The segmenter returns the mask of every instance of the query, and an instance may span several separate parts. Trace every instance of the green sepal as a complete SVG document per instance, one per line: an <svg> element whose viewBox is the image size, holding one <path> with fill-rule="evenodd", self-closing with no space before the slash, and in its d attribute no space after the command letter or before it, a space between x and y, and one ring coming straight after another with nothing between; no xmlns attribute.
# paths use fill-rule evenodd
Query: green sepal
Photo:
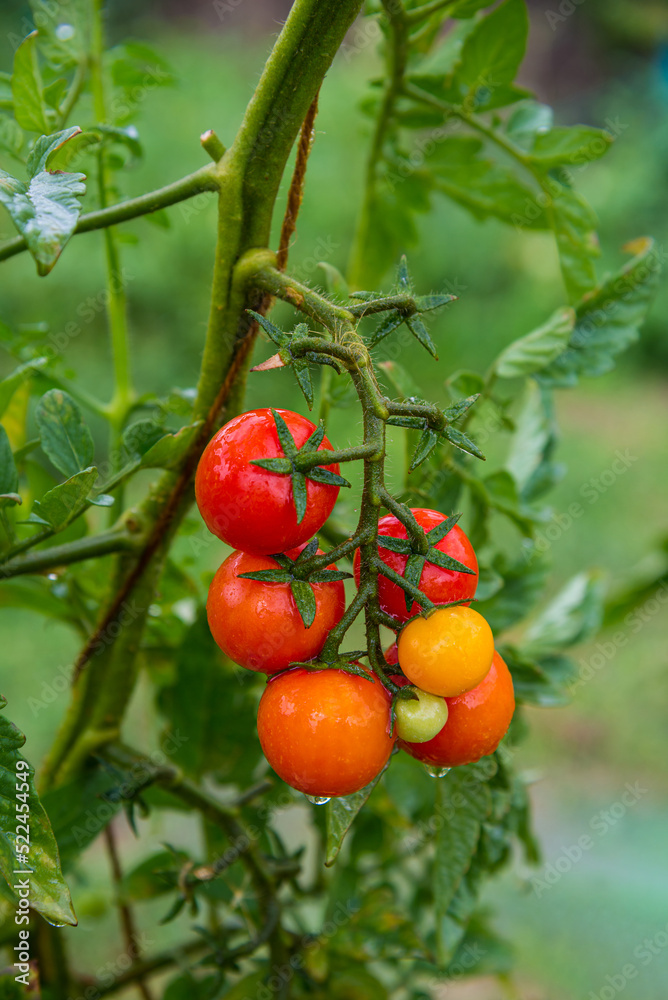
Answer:
<svg viewBox="0 0 668 1000"><path fill-rule="evenodd" d="M434 546L444 539L450 531L458 522L461 517L461 512L448 517L440 524L431 529L427 534L427 538L431 546Z"/></svg>
<svg viewBox="0 0 668 1000"><path fill-rule="evenodd" d="M480 396L480 392L460 400L455 403L444 411L444 416L448 423L453 423L467 412Z"/></svg>
<svg viewBox="0 0 668 1000"><path fill-rule="evenodd" d="M289 342L289 336L283 331L272 323L264 316L250 309L246 310L263 329L277 346L281 348Z"/></svg>
<svg viewBox="0 0 668 1000"><path fill-rule="evenodd" d="M475 571L447 554L439 550L432 547L426 555L426 560L442 569L451 570L464 573L471 575L475 575Z"/></svg>
<svg viewBox="0 0 668 1000"><path fill-rule="evenodd" d="M293 579L292 574L286 569L279 568L274 570L261 570L238 574L238 578L249 579L264 582L287 583L291 583Z"/></svg>
<svg viewBox="0 0 668 1000"><path fill-rule="evenodd" d="M294 562L297 567L302 564L317 553L318 545L318 541L317 537L313 537L306 545L299 554Z"/></svg>
<svg viewBox="0 0 668 1000"><path fill-rule="evenodd" d="M310 583L302 580L292 579L290 583L291 591L305 628L309 629L313 624L316 614L316 601L314 592Z"/></svg>
<svg viewBox="0 0 668 1000"><path fill-rule="evenodd" d="M482 460L485 460L485 456L474 442L468 437L460 431L455 428L448 426L442 432L449 442L462 451Z"/></svg>
<svg viewBox="0 0 668 1000"><path fill-rule="evenodd" d="M253 460L249 463L258 466L266 470L280 474L291 474L293 469L292 463L288 458L277 458Z"/></svg>
<svg viewBox="0 0 668 1000"><path fill-rule="evenodd" d="M415 300L417 310L422 313L434 310L442 307L457 299L457 296L452 294L433 294L417 297Z"/></svg>
<svg viewBox="0 0 668 1000"><path fill-rule="evenodd" d="M410 555L413 550L409 539L397 538L393 536L378 535L378 546L387 549L396 553Z"/></svg>
<svg viewBox="0 0 668 1000"><path fill-rule="evenodd" d="M426 426L413 454L409 468L409 472L413 471L427 459L438 443L439 439L439 433Z"/></svg>
<svg viewBox="0 0 668 1000"><path fill-rule="evenodd" d="M308 576L308 582L312 584L317 583L323 583L340 581L353 578L351 573L343 571L326 569L324 570L315 571Z"/></svg>
<svg viewBox="0 0 668 1000"><path fill-rule="evenodd" d="M418 315L406 317L405 321L410 331L422 346L438 361L438 355L434 344L423 322Z"/></svg>
<svg viewBox="0 0 668 1000"><path fill-rule="evenodd" d="M419 553L412 553L407 560L403 575L404 579L410 584L418 589L425 562L425 556ZM407 612L411 610L414 600L413 596L405 591L404 594Z"/></svg>
<svg viewBox="0 0 668 1000"><path fill-rule="evenodd" d="M271 410L276 426L279 442L287 459L290 458L296 454L297 448L288 426L282 416L273 408Z"/></svg>
<svg viewBox="0 0 668 1000"><path fill-rule="evenodd" d="M325 467L315 466L304 474L313 481L329 485L334 485L342 487L350 487L351 485L345 478L333 472Z"/></svg>
<svg viewBox="0 0 668 1000"><path fill-rule="evenodd" d="M401 325L404 320L404 316L397 310L392 310L381 322L372 335L369 341L369 346L374 347L386 337Z"/></svg>
<svg viewBox="0 0 668 1000"><path fill-rule="evenodd" d="M295 470L292 474L292 481L293 495L297 517L297 523L300 524L303 520L307 507L307 488L305 475Z"/></svg>
<svg viewBox="0 0 668 1000"><path fill-rule="evenodd" d="M316 452L324 440L325 432L323 423L319 421L319 424L302 446L300 452L305 452L312 451Z"/></svg>
<svg viewBox="0 0 668 1000"><path fill-rule="evenodd" d="M314 393L312 380L309 365L306 359L302 358L297 359L293 358L289 363L293 370L297 382L306 400L309 409L312 409L314 400Z"/></svg>
<svg viewBox="0 0 668 1000"><path fill-rule="evenodd" d="M406 255L405 254L401 256L399 264L397 268L397 284L400 290L412 291L412 285L409 274Z"/></svg>

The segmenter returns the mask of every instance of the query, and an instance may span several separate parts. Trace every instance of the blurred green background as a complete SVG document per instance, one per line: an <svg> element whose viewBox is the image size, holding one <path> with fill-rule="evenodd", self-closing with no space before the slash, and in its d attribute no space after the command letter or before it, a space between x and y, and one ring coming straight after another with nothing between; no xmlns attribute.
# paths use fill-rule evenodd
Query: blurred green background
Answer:
<svg viewBox="0 0 668 1000"><path fill-rule="evenodd" d="M487 890L499 930L513 943L518 967L511 985L485 981L443 984L439 993L450 998L561 1000L613 996L622 989L620 968L631 962L637 969L626 995L645 1000L663 995L668 977L668 871L665 860L668 777L665 766L668 695L664 602L654 600L576 655L587 676L569 708L530 711L531 737L521 750L520 766L531 772L536 824L545 862L534 873L520 867ZM620 265L623 242L648 233L667 246L668 118L668 10L665 3L593 0L580 4L532 3L531 47L521 81L554 107L557 123L582 121L616 130L619 138L605 159L579 170L575 181L599 213L603 268ZM553 592L580 569L598 565L615 591L644 563L650 576L666 526L668 385L667 290L663 283L640 342L621 360L615 373L558 394L565 476L553 499L557 516L579 501L585 512L550 545ZM225 143L232 139L286 4L228 3L221 21L210 3L111 4L110 33L144 39L159 47L175 69L178 85L148 93L137 123L146 152L143 161L118 175L121 196L137 194L175 179L205 162L197 137L213 127ZM400 362L424 382L435 400L444 398L444 378L461 367L484 369L501 347L541 322L563 299L556 255L549 236L520 234L492 221L476 224L463 210L441 199L420 220L421 243L408 256L423 292L455 286L460 298L435 325L442 360L425 374L419 357L404 349ZM157 392L194 385L207 315L214 234L214 202L203 197L168 211L169 229L142 220L122 227L135 368L139 389ZM340 55L324 86L304 202L290 267L301 279L320 281L319 259L344 269L359 205L370 126L358 106L379 66L370 46L357 55ZM28 736L26 755L36 764L52 738L66 703L60 680L76 648L66 629L21 612L1 610L2 688L10 702L12 719ZM3 263L0 318L9 323L50 322L52 332L61 331L90 296L96 302L104 285L101 236L93 233L75 238L51 276L38 280L27 254ZM63 367L103 393L110 379L103 311L99 310L66 347ZM105 882L92 848L73 897L83 919L76 946L100 956L113 929L96 890ZM248 407L280 402L304 410L287 373L250 376ZM0 66L11 66L11 33L24 34L27 6L9 1L0 13ZM357 411L337 410L327 432L339 447L357 436ZM148 821L142 845L123 835L126 857L142 857L166 836L155 820ZM177 844L195 835L186 818L172 815L167 839ZM135 729L154 722L141 689L132 708ZM618 450L629 456L629 470L604 486ZM206 552L202 573L215 569L223 548ZM573 862L581 835L590 834L594 845ZM627 783L637 788L637 802L620 807ZM146 921L162 913L147 903ZM0 236L12 235L3 213ZM289 837L306 835L292 822ZM267 356L267 346L258 344L258 360ZM0 373L12 362L0 355ZM179 934L179 920L164 933Z"/></svg>

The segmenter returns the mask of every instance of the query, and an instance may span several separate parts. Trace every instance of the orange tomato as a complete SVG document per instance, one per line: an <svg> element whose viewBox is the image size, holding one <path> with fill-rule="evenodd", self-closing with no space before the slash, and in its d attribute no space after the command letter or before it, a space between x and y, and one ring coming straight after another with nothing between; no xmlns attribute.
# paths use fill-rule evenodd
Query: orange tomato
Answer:
<svg viewBox="0 0 668 1000"><path fill-rule="evenodd" d="M417 687L432 694L448 697L454 697L472 689L482 680L490 668L494 651L493 635L488 623L477 611L465 606L454 606L435 610L409 621L398 637L398 661L406 677Z"/></svg>
<svg viewBox="0 0 668 1000"><path fill-rule="evenodd" d="M309 671L303 668L295 668L269 680L260 702L258 713L258 732L263 751L270 765L280 777L295 789L312 796L327 797L348 795L366 786L384 767L393 748L394 738L390 736L390 696L378 679L374 681L336 669Z"/></svg>

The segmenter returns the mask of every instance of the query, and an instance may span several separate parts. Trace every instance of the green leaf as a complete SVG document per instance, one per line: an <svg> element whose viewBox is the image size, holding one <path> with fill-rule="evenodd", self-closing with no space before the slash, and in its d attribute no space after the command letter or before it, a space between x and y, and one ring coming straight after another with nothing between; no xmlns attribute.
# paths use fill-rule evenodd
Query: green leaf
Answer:
<svg viewBox="0 0 668 1000"><path fill-rule="evenodd" d="M26 164L26 169L30 180L38 174L46 170L55 153L75 136L79 135L82 131L79 126L73 126L50 135L42 135L36 140Z"/></svg>
<svg viewBox="0 0 668 1000"><path fill-rule="evenodd" d="M609 149L614 140L610 133L604 130L588 126L578 125L569 127L560 126L537 132L529 154L532 160L545 171L561 166L582 166L604 155Z"/></svg>
<svg viewBox="0 0 668 1000"><path fill-rule="evenodd" d="M4 715L0 715L0 870L8 885L14 889L21 882L29 883L29 905L51 923L57 926L77 924L68 889L62 874L57 844L47 815L35 789L33 769L27 765L18 750L25 744L25 737ZM29 830L29 849L27 854L21 853L17 848L25 846L20 840L17 844L17 834L26 837L25 831L16 829L24 812L16 812L25 804ZM0 712L6 706L6 700L0 696ZM30 874L16 874L29 870Z"/></svg>
<svg viewBox="0 0 668 1000"><path fill-rule="evenodd" d="M651 240L641 240L631 245L640 251L627 265L605 279L600 286L576 306L576 325L567 347L548 367L539 373L538 378L545 385L565 387L575 385L581 376L595 377L613 369L615 356L637 340L639 329L644 320L661 273L661 259Z"/></svg>
<svg viewBox="0 0 668 1000"><path fill-rule="evenodd" d="M436 188L466 208L478 220L494 217L512 226L526 216L528 207L534 204L535 196L531 188L519 181L511 169L500 165L482 155L483 145L480 139L470 136L450 136L440 143L432 158L436 179ZM537 212L531 222L532 228L547 228L549 223L543 212Z"/></svg>
<svg viewBox="0 0 668 1000"><path fill-rule="evenodd" d="M122 447L129 457L135 459L141 458L156 442L165 436L165 428L154 420L146 419L131 424L122 433Z"/></svg>
<svg viewBox="0 0 668 1000"><path fill-rule="evenodd" d="M317 609L315 595L312 587L310 583L303 580L293 579L290 584L292 595L305 628L309 629L315 620Z"/></svg>
<svg viewBox="0 0 668 1000"><path fill-rule="evenodd" d="M65 601L51 593L51 583L44 577L24 577L3 581L0 587L0 608L24 608L41 615L69 622L73 622L74 614Z"/></svg>
<svg viewBox="0 0 668 1000"><path fill-rule="evenodd" d="M305 359L293 359L291 366L298 384L303 394L309 409L312 409L314 400L314 393L312 380L308 363Z"/></svg>
<svg viewBox="0 0 668 1000"><path fill-rule="evenodd" d="M544 589L548 571L546 560L535 555L525 559L520 559L510 565L504 558L496 558L491 569L503 577L503 586L490 598L480 602L477 608L495 633L500 633L526 617Z"/></svg>
<svg viewBox="0 0 668 1000"><path fill-rule="evenodd" d="M506 123L506 132L515 144L526 150L533 147L536 136L547 131L552 127L553 119L553 112L551 107L534 101L525 101L510 114Z"/></svg>
<svg viewBox="0 0 668 1000"><path fill-rule="evenodd" d="M578 644L596 634L602 622L603 610L604 587L599 574L594 572L579 574L571 579L548 606L540 613L526 633L523 647L527 654L535 656L543 655Z"/></svg>
<svg viewBox="0 0 668 1000"><path fill-rule="evenodd" d="M0 382L0 418L4 414L8 407L16 390L34 374L47 364L47 358L37 358L19 366L13 372Z"/></svg>
<svg viewBox="0 0 668 1000"><path fill-rule="evenodd" d="M19 483L18 475L10 442L4 427L0 424L0 508L7 505L9 501L4 498L9 494L18 494Z"/></svg>
<svg viewBox="0 0 668 1000"><path fill-rule="evenodd" d="M496 374L502 378L516 378L533 374L547 367L565 349L575 325L576 316L573 309L564 308L556 311L547 322L524 337L512 343L502 351L494 364Z"/></svg>
<svg viewBox="0 0 668 1000"><path fill-rule="evenodd" d="M178 432L168 434L161 438L145 452L141 459L140 468L156 468L173 469L178 467L192 445L202 425L202 420L181 428Z"/></svg>
<svg viewBox="0 0 668 1000"><path fill-rule="evenodd" d="M574 303L595 288L597 281L595 260L601 254L596 229L596 217L592 209L583 198L570 188L556 188L551 199L551 207L547 214L555 235L563 278L570 301Z"/></svg>
<svg viewBox="0 0 668 1000"><path fill-rule="evenodd" d="M78 406L66 392L58 389L51 389L41 398L36 411L36 419L40 432L41 447L54 466L63 474L69 478L92 465L94 447L91 432L84 423Z"/></svg>
<svg viewBox="0 0 668 1000"><path fill-rule="evenodd" d="M90 767L77 779L44 794L43 803L51 820L54 835L58 845L63 871L70 871L75 865L80 855L98 836L120 810L123 800L117 790L120 778L99 766ZM129 784L126 780L123 786L125 791L129 791ZM134 784L139 779L135 775Z"/></svg>
<svg viewBox="0 0 668 1000"><path fill-rule="evenodd" d="M360 811L366 803L371 793L389 764L386 764L382 771L365 787L352 795L333 798L326 804L326 867L331 867L335 862L341 849L343 841Z"/></svg>
<svg viewBox="0 0 668 1000"><path fill-rule="evenodd" d="M29 250L37 264L38 273L43 276L50 272L75 228L81 211L80 197L85 193L84 175L80 173L51 172L45 169L49 157L65 142L80 131L77 127L47 136L40 136L28 162L29 184L25 183L0 170L0 201L5 207L18 231L26 240Z"/></svg>
<svg viewBox="0 0 668 1000"><path fill-rule="evenodd" d="M522 499L527 502L537 498L558 482L563 473L563 466L553 463L552 456L557 444L557 433L553 401L549 390L536 384L533 380L527 383L525 402L516 421L516 428L512 438L506 465L518 486Z"/></svg>
<svg viewBox="0 0 668 1000"><path fill-rule="evenodd" d="M22 130L14 119L3 115L0 118L0 147L17 159L24 145L25 136Z"/></svg>
<svg viewBox="0 0 668 1000"><path fill-rule="evenodd" d="M500 646L499 652L511 672L515 696L518 703L526 703L546 707L556 707L566 705L570 700L566 687L573 674L573 663L564 657L558 659L554 657L540 661L525 651L514 646L505 644ZM549 666L558 663L560 668L556 676L550 676L554 672Z"/></svg>
<svg viewBox="0 0 668 1000"><path fill-rule="evenodd" d="M59 484L45 494L39 501L35 501L32 512L41 522L45 522L56 532L61 530L85 508L87 499L99 474L94 466L76 474L63 483Z"/></svg>
<svg viewBox="0 0 668 1000"><path fill-rule="evenodd" d="M479 841L482 824L487 817L491 807L490 790L480 771L474 764L452 769L444 778L438 780L436 813L441 821L437 827L434 878L434 894L436 907L437 937L439 944L439 962L445 959L441 927L454 896L471 863Z"/></svg>
<svg viewBox="0 0 668 1000"><path fill-rule="evenodd" d="M529 24L525 0L506 0L496 10L482 19L464 41L459 64L456 68L454 79L472 89L484 85L495 87L513 83L525 53Z"/></svg>
<svg viewBox="0 0 668 1000"><path fill-rule="evenodd" d="M49 126L42 94L43 87L37 59L37 31L34 31L24 39L15 52L12 79L12 90L15 118L19 125L26 130L45 134L49 132Z"/></svg>

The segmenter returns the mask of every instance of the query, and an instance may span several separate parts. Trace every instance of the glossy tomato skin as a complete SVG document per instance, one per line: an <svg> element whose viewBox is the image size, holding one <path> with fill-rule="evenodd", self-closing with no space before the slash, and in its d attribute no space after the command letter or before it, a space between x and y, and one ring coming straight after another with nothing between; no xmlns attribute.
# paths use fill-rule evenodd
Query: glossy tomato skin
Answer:
<svg viewBox="0 0 668 1000"><path fill-rule="evenodd" d="M316 603L316 617L310 629L305 628L288 584L241 579L239 574L279 568L276 561L266 556L256 556L235 550L220 566L210 586L207 602L207 615L211 632L217 644L233 661L246 668L271 674L286 669L293 661L308 661L319 654L330 631L342 616L345 609L345 593L342 581L313 584Z"/></svg>
<svg viewBox="0 0 668 1000"><path fill-rule="evenodd" d="M446 697L455 697L477 686L490 669L494 653L494 638L491 628L482 615L468 606L455 605L432 610L411 620L400 633L397 641L399 662L403 672L414 685L430 693Z"/></svg>
<svg viewBox="0 0 668 1000"><path fill-rule="evenodd" d="M295 668L269 680L261 700L258 712L258 732L263 751L271 766L281 778L294 788L308 795L323 797L348 795L366 786L385 766L394 745L394 738L390 736L390 696L382 684L336 669L316 671Z"/></svg>
<svg viewBox="0 0 668 1000"><path fill-rule="evenodd" d="M290 476L269 471L252 464L252 460L284 457L271 409L264 408L247 412L236 417L221 428L208 444L199 463L195 480L196 499L201 514L209 530L233 548L257 555L282 553L301 544L316 534L332 512L340 487L306 480L308 509L298 525ZM311 421L297 413L278 409L299 448L316 429ZM325 436L318 450L331 449L330 441ZM338 475L339 465L324 467Z"/></svg>
<svg viewBox="0 0 668 1000"><path fill-rule="evenodd" d="M495 652L490 670L481 683L469 692L454 698L445 698L448 709L448 719L444 727L432 740L422 743L398 742L399 747L422 762L438 767L450 767L474 762L494 752L508 729L514 712L515 702L512 678L507 666L499 654ZM404 678L394 678L399 684L405 683Z"/></svg>
<svg viewBox="0 0 668 1000"><path fill-rule="evenodd" d="M421 591L437 605L459 600L467 600L474 597L478 580L478 565L474 550L467 536L459 526L455 525L435 547L473 570L474 575L441 568L426 561L422 572L419 586ZM419 606L414 602L410 611L407 610L403 590L396 584L381 575L379 579L379 597L382 610L402 624L420 612ZM446 520L446 516L437 511L421 508L413 508L412 512L420 526L427 532ZM379 520L379 534L403 539L407 538L406 527L393 515L387 515ZM407 556L379 547L379 555L386 565L400 574L404 572ZM354 574L358 587L360 578L360 553L357 549L354 559Z"/></svg>

